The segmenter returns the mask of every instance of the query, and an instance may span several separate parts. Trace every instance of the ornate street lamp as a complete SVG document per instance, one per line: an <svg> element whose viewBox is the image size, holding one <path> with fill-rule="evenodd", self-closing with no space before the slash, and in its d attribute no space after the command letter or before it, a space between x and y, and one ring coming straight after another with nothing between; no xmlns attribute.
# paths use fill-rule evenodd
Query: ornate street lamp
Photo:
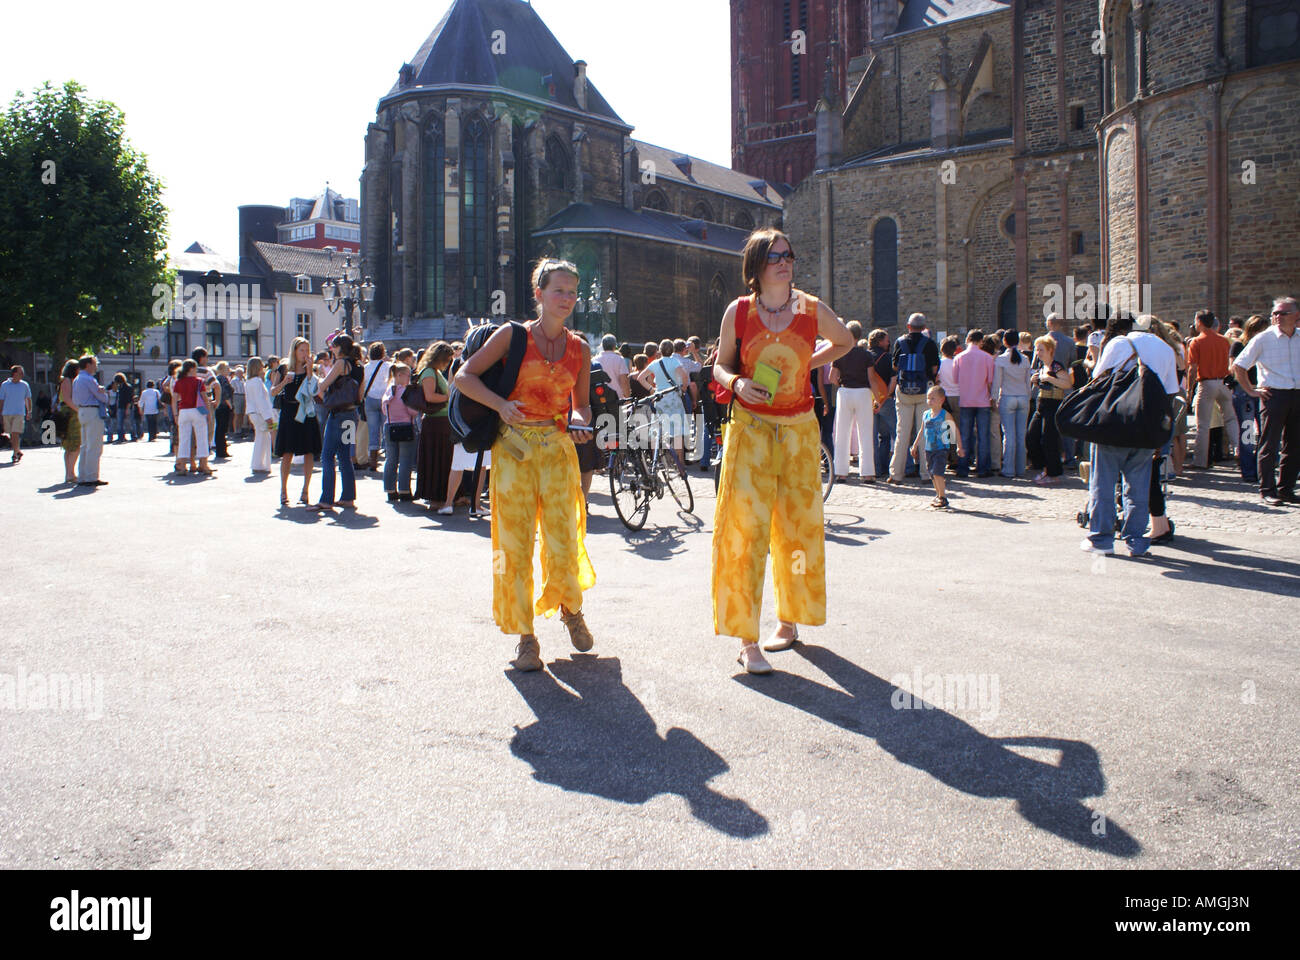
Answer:
<svg viewBox="0 0 1300 960"><path fill-rule="evenodd" d="M368 313L375 296L375 286L369 277L362 277L359 267L353 265L351 255L347 254L342 275L336 279L328 280L322 285L322 292L325 304L332 314L342 313L343 321L343 332L353 338L353 313L357 306L361 306L361 327L365 327Z"/></svg>

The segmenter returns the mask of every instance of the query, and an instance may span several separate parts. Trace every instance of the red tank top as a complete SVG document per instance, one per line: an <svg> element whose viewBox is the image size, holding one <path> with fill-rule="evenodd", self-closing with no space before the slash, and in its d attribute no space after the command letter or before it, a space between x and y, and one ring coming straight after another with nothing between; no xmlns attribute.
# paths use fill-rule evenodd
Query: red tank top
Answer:
<svg viewBox="0 0 1300 960"><path fill-rule="evenodd" d="M759 361L781 370L780 383L773 405L751 406L736 396L736 402L751 412L775 416L791 416L811 412L815 406L810 387L810 363L817 337L817 298L795 289L794 319L790 326L775 334L763 322L758 311L753 308L753 297L743 297L738 301L735 319L737 336L740 341L740 375L751 379Z"/></svg>
<svg viewBox="0 0 1300 960"><path fill-rule="evenodd" d="M515 387L508 399L517 403L525 419L531 421L552 420L558 417L568 418L572 393L582 366L585 340L580 334L566 330L565 352L557 363L551 363L543 357L530 326L527 346Z"/></svg>

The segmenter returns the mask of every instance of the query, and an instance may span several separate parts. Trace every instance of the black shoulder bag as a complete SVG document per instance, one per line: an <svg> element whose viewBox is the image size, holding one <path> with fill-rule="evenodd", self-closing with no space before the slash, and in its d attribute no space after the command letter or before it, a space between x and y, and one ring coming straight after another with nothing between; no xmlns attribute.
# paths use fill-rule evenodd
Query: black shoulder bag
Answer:
<svg viewBox="0 0 1300 960"><path fill-rule="evenodd" d="M1056 414L1056 426L1061 435L1092 443L1135 449L1159 449L1169 439L1173 426L1172 403L1158 375L1139 359L1135 345L1130 341L1134 356L1121 367L1114 367L1067 396L1061 403ZM1138 360L1132 367L1127 364L1133 360Z"/></svg>

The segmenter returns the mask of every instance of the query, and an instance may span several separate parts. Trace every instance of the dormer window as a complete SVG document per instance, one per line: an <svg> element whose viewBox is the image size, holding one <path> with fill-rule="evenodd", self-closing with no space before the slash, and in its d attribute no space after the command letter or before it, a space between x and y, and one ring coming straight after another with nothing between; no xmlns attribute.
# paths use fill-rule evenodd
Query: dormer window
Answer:
<svg viewBox="0 0 1300 960"><path fill-rule="evenodd" d="M310 276L306 275L297 275L295 278L295 289L297 293L308 294L312 293L312 282Z"/></svg>

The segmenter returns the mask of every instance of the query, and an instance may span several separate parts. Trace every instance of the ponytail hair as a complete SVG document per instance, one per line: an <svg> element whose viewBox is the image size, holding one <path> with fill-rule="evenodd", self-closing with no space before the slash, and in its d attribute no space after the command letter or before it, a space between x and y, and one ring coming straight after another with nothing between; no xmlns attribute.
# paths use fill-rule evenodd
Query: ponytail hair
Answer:
<svg viewBox="0 0 1300 960"><path fill-rule="evenodd" d="M1017 365L1022 362L1022 358L1019 348L1020 339L1019 334L1016 330L1008 330L1003 337L1003 342L1010 357L1010 364Z"/></svg>

